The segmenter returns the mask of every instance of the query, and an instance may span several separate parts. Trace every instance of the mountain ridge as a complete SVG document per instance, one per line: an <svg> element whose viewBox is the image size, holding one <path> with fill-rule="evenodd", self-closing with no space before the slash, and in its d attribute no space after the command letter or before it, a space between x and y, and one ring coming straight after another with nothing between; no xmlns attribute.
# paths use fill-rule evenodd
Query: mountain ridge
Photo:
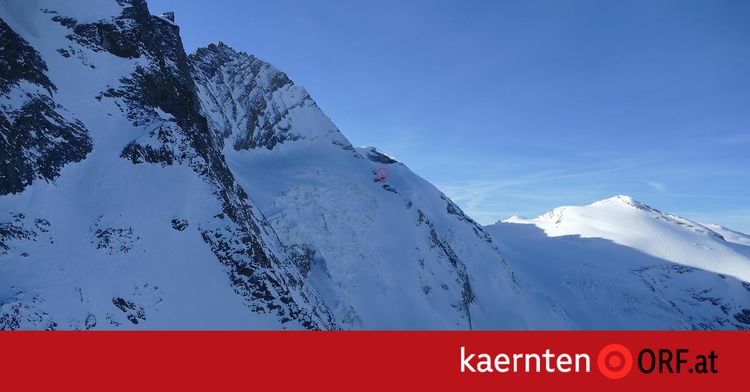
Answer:
<svg viewBox="0 0 750 392"><path fill-rule="evenodd" d="M513 217L485 227L507 254L511 265L521 279L525 279L552 298L572 316L572 324L583 324L580 328L633 329L750 329L750 286L743 268L750 265L750 247L726 241L724 236L690 220L664 212L625 196L620 195L583 206L562 206L532 219Z"/></svg>
<svg viewBox="0 0 750 392"><path fill-rule="evenodd" d="M550 236L575 235L608 239L620 244L633 247L655 256L677 263L718 273L734 276L745 281L750 281L750 266L745 255L728 244L722 235L701 224L685 218L656 209L627 196L619 195L580 207L574 206L558 207L534 219L512 218L505 222L533 224L541 228ZM686 242L695 245L690 247L680 246ZM719 256L722 261L708 261Z"/></svg>

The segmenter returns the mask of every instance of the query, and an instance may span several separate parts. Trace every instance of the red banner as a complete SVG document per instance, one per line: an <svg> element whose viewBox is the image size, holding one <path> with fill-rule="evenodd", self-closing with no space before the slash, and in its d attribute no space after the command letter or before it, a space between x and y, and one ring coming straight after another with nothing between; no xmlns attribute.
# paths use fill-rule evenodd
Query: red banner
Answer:
<svg viewBox="0 0 750 392"><path fill-rule="evenodd" d="M304 388L311 390L355 390L368 389L391 390L499 390L510 387L581 389L663 391L704 390L718 387L737 388L749 385L747 358L750 353L750 333L744 332L2 332L0 337L0 383L4 390L35 390L45 388L56 390L142 390L183 388L213 390L271 388L282 391Z"/></svg>

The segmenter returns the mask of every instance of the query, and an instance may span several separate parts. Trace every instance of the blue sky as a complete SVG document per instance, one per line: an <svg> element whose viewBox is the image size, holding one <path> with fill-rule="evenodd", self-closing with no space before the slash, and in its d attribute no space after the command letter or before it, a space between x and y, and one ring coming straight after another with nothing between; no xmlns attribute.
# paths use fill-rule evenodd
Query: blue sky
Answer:
<svg viewBox="0 0 750 392"><path fill-rule="evenodd" d="M610 1L358 1L300 0L188 2L149 0L152 12L174 11L188 52L217 40L271 62L305 87L354 145L374 145L397 157L419 174L436 184L476 219L485 224L514 214L533 216L560 205L588 203L617 194L626 194L657 208L750 233L750 2L740 0Z"/></svg>

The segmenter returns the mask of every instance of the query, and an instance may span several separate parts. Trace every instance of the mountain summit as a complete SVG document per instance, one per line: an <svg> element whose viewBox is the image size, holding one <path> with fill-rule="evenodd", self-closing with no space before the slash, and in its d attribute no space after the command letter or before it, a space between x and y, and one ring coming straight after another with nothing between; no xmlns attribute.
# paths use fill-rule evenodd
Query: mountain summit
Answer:
<svg viewBox="0 0 750 392"><path fill-rule="evenodd" d="M722 235L706 226L678 216L660 211L628 196L616 196L584 206L570 206L560 207L533 219L514 217L486 227L505 254L519 279L525 281L564 309L572 328L635 329L750 329L750 288L748 270L750 266L750 248L739 241L729 242ZM735 235L741 240L741 232Z"/></svg>
<svg viewBox="0 0 750 392"><path fill-rule="evenodd" d="M505 221L511 223L523 223L534 224L551 237L570 235L578 235L584 238L603 238L618 244L634 248L653 256L679 264L736 277L746 282L750 282L750 263L743 247L737 247L730 243L720 234L708 227L685 218L664 212L637 201L630 197L620 195L580 207L572 206L560 207L533 219L513 218Z"/></svg>
<svg viewBox="0 0 750 392"><path fill-rule="evenodd" d="M237 51L220 42L199 49L190 55L203 113L209 121L209 127L221 137L229 140L229 145L236 150L252 149L261 147L271 150L277 145L288 141L305 140L313 142L323 140L348 148L352 146L303 88L296 85L285 74L269 64L251 55Z"/></svg>

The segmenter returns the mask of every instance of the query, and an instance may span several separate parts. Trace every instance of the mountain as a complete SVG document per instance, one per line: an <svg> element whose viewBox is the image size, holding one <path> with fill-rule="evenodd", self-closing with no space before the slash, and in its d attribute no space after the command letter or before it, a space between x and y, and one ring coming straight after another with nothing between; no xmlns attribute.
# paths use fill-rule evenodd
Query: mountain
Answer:
<svg viewBox="0 0 750 392"><path fill-rule="evenodd" d="M562 207L534 220L516 218L487 227L479 226L443 193L394 157L374 147L354 147L303 88L270 64L219 42L186 55L173 14L151 15L145 0L65 1L44 0L0 1L0 199L0 330L35 329L580 329L602 328L745 329L750 325L748 236L721 227L704 225L661 212L623 196L581 207Z"/></svg>
<svg viewBox="0 0 750 392"><path fill-rule="evenodd" d="M186 56L172 15L151 15L143 0L2 2L2 62L0 200L0 329L224 328L247 329L427 328L431 329L524 328L536 308L520 292L500 252L486 233L437 189L376 148L354 148L304 90L271 65L219 43ZM388 178L377 178L374 172L390 171Z"/></svg>
<svg viewBox="0 0 750 392"><path fill-rule="evenodd" d="M734 237L730 242L723 236L729 229L723 229L721 234L709 227L672 214L665 213L625 196L617 196L585 206L560 207L533 219L514 217L486 227L506 255L518 278L552 299L565 311L571 328L601 329L750 329L750 248ZM740 233L732 232L738 238L748 238Z"/></svg>
<svg viewBox="0 0 750 392"><path fill-rule="evenodd" d="M338 327L326 305L299 272L274 233L232 174L201 111L189 59L183 50L178 27L168 18L151 15L144 0L95 1L49 1L1 2L0 53L0 205L0 329L181 328L299 328L328 329Z"/></svg>
<svg viewBox="0 0 750 392"><path fill-rule="evenodd" d="M412 172L404 164L373 147L354 148L322 111L304 89L296 85L283 73L255 57L219 44L199 49L190 56L204 114L216 137L224 139L223 151L232 172L266 217L309 282L324 299L343 328L389 329L524 328L535 312L516 285L503 257L487 233L439 190ZM387 171L387 178L378 177Z"/></svg>

